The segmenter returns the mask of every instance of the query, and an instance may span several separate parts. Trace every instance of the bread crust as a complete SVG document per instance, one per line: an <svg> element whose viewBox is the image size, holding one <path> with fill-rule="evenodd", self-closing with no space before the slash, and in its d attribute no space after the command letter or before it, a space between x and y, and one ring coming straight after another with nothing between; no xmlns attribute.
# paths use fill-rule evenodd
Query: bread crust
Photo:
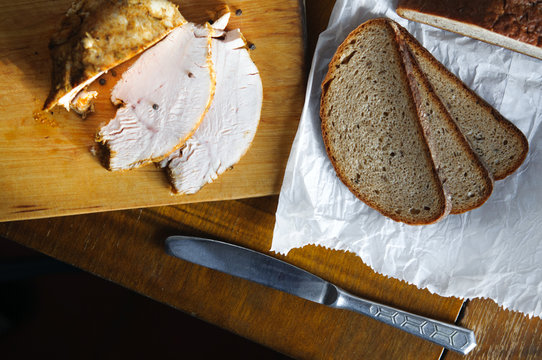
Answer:
<svg viewBox="0 0 542 360"><path fill-rule="evenodd" d="M437 222L447 216L451 209L451 203L449 198L442 188L442 184L436 170L428 147L424 141L423 145L425 148L424 154L431 165L430 172L435 182L440 185L439 199L438 203L441 204L441 208L433 217L423 220L422 219L410 221L404 217L399 216L393 212L386 209L371 201L365 196L354 189L348 180L340 166L337 162L331 150L329 141L327 124L328 118L325 109L327 108L326 95L330 83L334 78L335 70L340 63L340 57L349 44L349 42L370 26L377 25L382 25L389 29L393 37L395 33L388 20L389 19L381 18L370 20L362 24L352 31L338 48L335 54L331 60L328 67L328 71L322 83L322 94L320 104L320 114L322 135L326 152L333 166L338 177L357 198L372 208L395 221L402 222L412 225L425 225ZM401 73L407 89L414 112L416 112L413 96L406 75L402 71ZM392 44L396 48L401 64L403 60L400 55L400 50L396 41ZM417 124L421 135L423 138L423 130L418 122Z"/></svg>
<svg viewBox="0 0 542 360"><path fill-rule="evenodd" d="M401 32L403 38L409 47L414 45L420 52L424 58L436 67L443 77L446 77L448 81L453 83L460 87L463 92L475 103L482 107L492 115L498 123L506 129L510 133L519 140L522 148L515 161L509 167L504 169L500 172L492 173L494 180L501 180L513 173L519 168L525 159L529 149L529 145L525 136L515 125L505 118L496 110L467 86L440 62L412 36L403 28Z"/></svg>

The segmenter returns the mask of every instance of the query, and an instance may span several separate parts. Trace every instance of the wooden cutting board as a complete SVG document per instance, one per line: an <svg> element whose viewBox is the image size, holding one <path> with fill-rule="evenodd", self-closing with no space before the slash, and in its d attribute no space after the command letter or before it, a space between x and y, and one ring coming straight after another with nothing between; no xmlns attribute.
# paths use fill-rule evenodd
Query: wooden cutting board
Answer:
<svg viewBox="0 0 542 360"><path fill-rule="evenodd" d="M50 89L51 64L47 44L72 0L55 0L11 1L1 0L0 7L0 221L24 219L172 204L251 197L275 194L279 192L285 167L304 101L305 79L304 46L302 19L304 10L298 1L286 0L244 0L228 1L196 0L178 1L180 11L187 20L199 23L213 19L221 5L226 3L233 12L228 29L240 28L248 42L256 46L250 53L261 73L264 95L260 125L251 148L238 164L194 195L172 195L163 170L150 166L123 172L111 172L102 167L90 151L94 143L94 136L100 125L113 117L116 111L109 101L110 90L129 63L122 65L103 76L105 85L95 82L92 86L100 92L96 105L96 112L84 120L74 113L56 106L52 114L38 113Z"/></svg>

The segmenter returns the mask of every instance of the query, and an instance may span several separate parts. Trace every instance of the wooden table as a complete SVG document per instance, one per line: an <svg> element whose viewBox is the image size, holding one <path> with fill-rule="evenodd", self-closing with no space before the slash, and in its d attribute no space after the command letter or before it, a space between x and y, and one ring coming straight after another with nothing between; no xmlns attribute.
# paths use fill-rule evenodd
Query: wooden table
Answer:
<svg viewBox="0 0 542 360"><path fill-rule="evenodd" d="M278 197L270 197L141 209L46 219L0 223L0 235L124 286L293 357L304 359L439 359L443 353L442 348L362 316L343 311L332 310L276 291L187 263L168 256L163 252L163 240L167 235L180 234L214 238L242 245L264 252L269 252ZM355 255L310 246L292 251L287 257L280 257L337 284L352 293L423 315L471 328L475 331L479 345L466 359L542 359L542 321L503 310L490 300L473 300L467 303L455 298L444 298L396 280L377 275ZM308 59L313 51L319 32L325 28L334 0L313 0L306 3L308 34ZM443 359L460 359L459 354L444 353Z"/></svg>

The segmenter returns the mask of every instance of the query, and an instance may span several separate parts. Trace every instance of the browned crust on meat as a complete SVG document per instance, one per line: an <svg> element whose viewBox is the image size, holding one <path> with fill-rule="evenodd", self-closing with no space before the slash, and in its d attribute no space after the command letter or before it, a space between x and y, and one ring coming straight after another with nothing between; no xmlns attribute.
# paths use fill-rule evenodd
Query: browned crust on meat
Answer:
<svg viewBox="0 0 542 360"><path fill-rule="evenodd" d="M467 96L471 98L472 101L489 111L496 121L515 137L519 139L522 146L521 152L516 159L516 161L512 163L510 167L505 169L501 172L492 174L495 180L500 180L505 178L516 171L521 165L527 156L529 145L526 137L515 125L505 118L496 110L494 108L467 86L441 63L426 49L419 43L417 39L412 36L402 27L401 33L404 40L405 40L409 47L414 46L420 51L423 57L439 69L439 72L451 82L452 82L459 86Z"/></svg>
<svg viewBox="0 0 542 360"><path fill-rule="evenodd" d="M111 154L111 150L107 143L98 143L96 149L96 156L99 161L102 165L105 168L110 171L111 171L110 164Z"/></svg>
<svg viewBox="0 0 542 360"><path fill-rule="evenodd" d="M395 221L402 222L412 225L425 225L437 222L443 218L448 214L451 205L443 190L439 193L441 208L437 215L424 221L420 219L419 221L411 221L383 208L377 204L368 200L364 195L356 191L350 184L332 153L328 137L327 121L328 119L324 109L327 108L326 98L326 94L329 84L334 78L335 66L340 64L340 57L342 53L348 45L348 43L366 28L375 24L380 24L386 26L393 34L394 32L387 19L379 18L365 22L352 31L338 48L335 54L328 65L328 71L321 85L322 91L320 106L321 130L325 148L328 156L338 177L357 198L372 208L389 218ZM441 184L439 177L433 163L427 144L424 142L425 150L425 155L432 167L431 173L436 183ZM415 107L412 93L405 74L402 74L404 82L411 98L412 106ZM394 42L396 48L399 55L398 43ZM419 123L420 134L424 133Z"/></svg>
<svg viewBox="0 0 542 360"><path fill-rule="evenodd" d="M148 1L132 2L125 0L116 1L110 0L81 0L73 4L64 17L59 30L52 36L49 46L53 67L53 72L51 82L51 90L42 109L47 111L54 107L63 96L101 72L106 71L140 53L165 37L170 31L186 22L175 7L176 12L172 18L158 18L149 12ZM138 37L138 27L131 21L137 21L145 18L149 25L149 31L154 31L154 36L151 40ZM119 15L126 19L126 23L121 22L118 17L112 15Z"/></svg>
<svg viewBox="0 0 542 360"><path fill-rule="evenodd" d="M401 45L399 46L405 65L405 71L410 82L415 102L419 111L421 100L420 95L415 88L416 79L412 68L409 72L409 66L415 67L421 76L422 86L427 89L433 102L444 115L444 120L452 130L452 134L460 146L465 155L474 163L484 182L485 191L478 201L469 207L458 208L453 204L450 214L458 214L466 212L482 206L489 198L493 190L493 177L489 171L472 148L466 138L450 115L438 96L434 91L432 86L427 78L420 68L415 57L410 51L404 39L404 36L410 36L406 29L395 22L391 22L396 30L397 36L396 40ZM428 143L432 142L430 133L422 121L420 121ZM453 179L448 180L453 182Z"/></svg>
<svg viewBox="0 0 542 360"><path fill-rule="evenodd" d="M179 191L175 185L174 180L175 178L170 167L166 165L165 170L167 179L171 192L172 195L178 195L179 193ZM182 148L180 151L182 152ZM156 163L157 165L159 164L157 163Z"/></svg>

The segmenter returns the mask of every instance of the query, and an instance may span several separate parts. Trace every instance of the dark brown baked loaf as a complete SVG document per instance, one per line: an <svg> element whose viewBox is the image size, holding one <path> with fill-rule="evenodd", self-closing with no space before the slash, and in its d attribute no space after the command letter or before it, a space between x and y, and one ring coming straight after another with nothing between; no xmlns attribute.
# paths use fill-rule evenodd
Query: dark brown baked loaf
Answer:
<svg viewBox="0 0 542 360"><path fill-rule="evenodd" d="M400 0L396 11L402 17L468 36L532 56L542 60L542 2L538 0L475 0Z"/></svg>

